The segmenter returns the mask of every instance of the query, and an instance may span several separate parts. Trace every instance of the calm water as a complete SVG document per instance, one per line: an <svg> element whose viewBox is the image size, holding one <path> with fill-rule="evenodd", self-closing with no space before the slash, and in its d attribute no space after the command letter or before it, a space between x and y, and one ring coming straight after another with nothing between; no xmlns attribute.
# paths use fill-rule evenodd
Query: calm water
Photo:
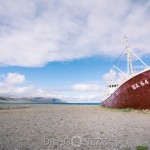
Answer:
<svg viewBox="0 0 150 150"><path fill-rule="evenodd" d="M19 103L5 102L0 102L0 104L45 104L58 105L100 105L100 103Z"/></svg>

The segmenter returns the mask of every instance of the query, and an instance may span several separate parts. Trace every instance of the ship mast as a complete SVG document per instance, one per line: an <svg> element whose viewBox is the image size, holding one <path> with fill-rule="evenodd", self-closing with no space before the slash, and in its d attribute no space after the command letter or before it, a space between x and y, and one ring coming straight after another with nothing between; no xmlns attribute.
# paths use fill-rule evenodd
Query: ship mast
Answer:
<svg viewBox="0 0 150 150"><path fill-rule="evenodd" d="M132 58L132 54L146 67L144 68L148 68L148 65L143 62L140 58L140 57L137 56L132 50L129 45L127 37L124 37L126 41L126 45L127 55L127 76L131 75L135 72L133 71Z"/></svg>
<svg viewBox="0 0 150 150"><path fill-rule="evenodd" d="M132 54L131 56L132 50L130 48L127 37L124 37L126 41L126 45L127 55L127 75L133 74L133 70L132 61Z"/></svg>

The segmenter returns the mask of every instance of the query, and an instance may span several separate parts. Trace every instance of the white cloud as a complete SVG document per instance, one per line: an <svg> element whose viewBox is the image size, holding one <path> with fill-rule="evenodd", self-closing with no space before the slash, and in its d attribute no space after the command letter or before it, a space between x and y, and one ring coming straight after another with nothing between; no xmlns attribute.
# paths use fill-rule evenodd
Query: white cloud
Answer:
<svg viewBox="0 0 150 150"><path fill-rule="evenodd" d="M4 83L0 83L0 96L9 97L19 98L22 97L47 97L58 98L64 101L69 102L77 102L81 103L86 102L86 103L91 102L100 102L100 96L99 92L90 92L85 94L85 93L80 92L76 93L76 92L72 90L72 91L69 90L65 92L60 91L54 92L35 87L30 85L31 86L16 86Z"/></svg>
<svg viewBox="0 0 150 150"><path fill-rule="evenodd" d="M125 35L127 35L131 41L132 45L136 48L140 49L146 53L150 53L150 46L149 42L150 34L149 25L150 27L149 13L150 1L142 1L106 0L97 0L93 1L87 0L77 1L69 0L60 1L52 0L37 0L39 1L29 0L25 1L21 0L0 0L0 5L0 65L25 66L42 66L49 62L70 60L95 55L105 55L114 56L119 53L124 49L124 40L121 38Z"/></svg>
<svg viewBox="0 0 150 150"><path fill-rule="evenodd" d="M72 84L72 89L78 91L99 91L102 87L100 85L96 84L74 84L73 86Z"/></svg>
<svg viewBox="0 0 150 150"><path fill-rule="evenodd" d="M108 83L116 80L116 72L113 70L111 68L109 72L104 74L103 77L106 82L108 82Z"/></svg>
<svg viewBox="0 0 150 150"><path fill-rule="evenodd" d="M35 88L34 86L16 86L4 83L0 83L0 95L6 97L16 97L14 98L21 97L40 97L38 96L43 97L52 97L53 95L39 88Z"/></svg>
<svg viewBox="0 0 150 150"><path fill-rule="evenodd" d="M117 71L117 72L112 69L111 68L109 72L104 74L103 77L107 84L109 84L115 82L119 84L121 82L127 78L125 77L127 77L125 73L124 74Z"/></svg>
<svg viewBox="0 0 150 150"><path fill-rule="evenodd" d="M60 98L61 98L68 102L73 103L100 103L100 96L99 95L94 93L94 94L87 95L79 93L81 94L77 95L69 95L67 96L63 95L65 96L61 95Z"/></svg>
<svg viewBox="0 0 150 150"><path fill-rule="evenodd" d="M50 92L48 92L40 88L37 88L31 85L26 86L22 85L18 85L24 83L25 81L25 76L21 74L17 73L9 73L5 75L0 75L2 78L1 77L0 88L0 95L2 96L19 97L36 97L40 96L45 97L51 97L56 96Z"/></svg>
<svg viewBox="0 0 150 150"><path fill-rule="evenodd" d="M21 74L17 73L8 73L7 75L3 74L4 75L0 75L1 79L0 86L0 96L9 97L19 98L22 97L49 97L58 98L65 101L70 102L93 102L99 102L99 96L100 94L98 90L100 89L99 85L97 84L76 84L72 86L72 89L58 90L43 90L45 89L35 87L31 85L26 86L22 84L21 85L18 83L24 83L25 81L25 76ZM84 92L87 91L89 92Z"/></svg>
<svg viewBox="0 0 150 150"><path fill-rule="evenodd" d="M24 82L25 82L25 76L18 73L9 73L6 75L5 82L8 84L20 84Z"/></svg>
<svg viewBox="0 0 150 150"><path fill-rule="evenodd" d="M40 88L35 87L31 85L27 86L17 86L10 84L6 84L8 83L1 82L0 85L0 95L6 97L15 97L15 98L19 97L17 98L22 97L57 97L55 98L59 97L55 94L51 92L44 90Z"/></svg>

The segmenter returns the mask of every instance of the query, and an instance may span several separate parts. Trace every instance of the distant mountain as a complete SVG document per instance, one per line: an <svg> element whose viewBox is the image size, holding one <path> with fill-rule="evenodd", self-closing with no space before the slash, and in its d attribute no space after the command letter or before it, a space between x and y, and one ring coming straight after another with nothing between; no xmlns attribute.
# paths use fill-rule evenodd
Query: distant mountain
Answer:
<svg viewBox="0 0 150 150"><path fill-rule="evenodd" d="M0 101L9 101L7 98L1 97L0 96Z"/></svg>
<svg viewBox="0 0 150 150"><path fill-rule="evenodd" d="M51 98L39 97L35 97L33 98L26 98L26 100L34 103L65 103L65 102L57 98Z"/></svg>
<svg viewBox="0 0 150 150"><path fill-rule="evenodd" d="M0 102L6 102L10 103L8 102L13 103L42 103L40 104L45 103L49 103L53 104L60 103L66 103L66 102L61 100L57 98L52 98L38 97L31 97L27 98L29 97L17 98L4 97L0 97Z"/></svg>

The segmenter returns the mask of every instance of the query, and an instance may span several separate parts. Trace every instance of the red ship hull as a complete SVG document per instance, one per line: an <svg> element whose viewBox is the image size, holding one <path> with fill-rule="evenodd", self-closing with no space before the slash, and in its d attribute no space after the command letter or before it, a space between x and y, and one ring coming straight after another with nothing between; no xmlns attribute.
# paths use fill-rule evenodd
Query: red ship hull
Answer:
<svg viewBox="0 0 150 150"><path fill-rule="evenodd" d="M150 109L150 70L145 71L131 78L120 86L120 87L104 101L102 102L102 106L103 106L111 108L126 108L143 109Z"/></svg>

